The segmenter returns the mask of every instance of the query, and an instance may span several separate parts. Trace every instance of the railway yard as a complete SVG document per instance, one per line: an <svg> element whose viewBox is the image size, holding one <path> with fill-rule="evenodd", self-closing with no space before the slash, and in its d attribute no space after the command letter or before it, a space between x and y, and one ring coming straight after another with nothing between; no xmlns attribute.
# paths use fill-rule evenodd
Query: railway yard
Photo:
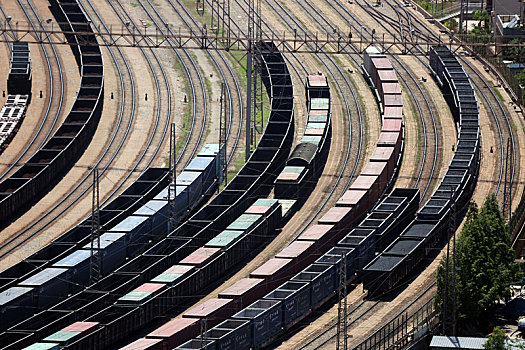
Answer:
<svg viewBox="0 0 525 350"><path fill-rule="evenodd" d="M397 0L382 0L380 6L369 0L196 0L0 0L0 81L4 81L0 114L0 349L234 349L267 348L292 349L402 349L413 344L437 321L432 301L436 290L436 271L452 231L460 232L469 201L480 204L493 192L506 214L519 213L525 190L524 114L512 91L485 60L461 43L414 4ZM513 242L522 242L523 230L517 227ZM341 313L341 295L346 294L345 312Z"/></svg>

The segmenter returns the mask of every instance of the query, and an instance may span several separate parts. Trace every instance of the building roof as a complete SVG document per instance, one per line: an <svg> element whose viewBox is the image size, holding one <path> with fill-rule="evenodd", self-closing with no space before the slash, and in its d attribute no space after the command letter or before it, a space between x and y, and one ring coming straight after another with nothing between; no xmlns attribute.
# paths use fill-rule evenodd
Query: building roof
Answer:
<svg viewBox="0 0 525 350"><path fill-rule="evenodd" d="M486 338L464 337L438 336L433 336L431 341L430 348L440 348L463 349L483 349L483 345L486 341Z"/></svg>
<svg viewBox="0 0 525 350"><path fill-rule="evenodd" d="M520 2L517 0L499 0L493 2L494 11L496 15L510 15L519 14L520 12Z"/></svg>
<svg viewBox="0 0 525 350"><path fill-rule="evenodd" d="M433 336L430 345L431 349L483 349L483 346L487 339L488 338L465 337L439 336ZM525 341L522 341L513 339L512 341L515 341L525 345ZM512 345L508 348L513 349L521 349L517 346L512 346Z"/></svg>

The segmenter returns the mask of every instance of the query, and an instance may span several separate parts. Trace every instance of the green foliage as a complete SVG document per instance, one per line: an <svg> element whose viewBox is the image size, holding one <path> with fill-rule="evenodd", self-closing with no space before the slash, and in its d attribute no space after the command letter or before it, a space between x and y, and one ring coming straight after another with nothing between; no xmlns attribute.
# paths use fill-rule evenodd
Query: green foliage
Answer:
<svg viewBox="0 0 525 350"><path fill-rule="evenodd" d="M456 19L454 18L452 18L448 20L443 24L449 29L452 30L457 31L458 27L458 23Z"/></svg>
<svg viewBox="0 0 525 350"><path fill-rule="evenodd" d="M456 252L456 294L457 318L459 325L471 323L476 323L481 319L486 319L494 310L497 305L498 301L510 295L509 285L519 278L519 269L513 258L507 226L498 205L495 195L489 195L480 211L474 202L469 208L465 224L457 241ZM437 282L438 290L436 296L436 304L438 311L442 311L446 270L446 258L444 257L438 269ZM451 275L453 269L449 268L449 272ZM449 263L453 262L451 257Z"/></svg>
<svg viewBox="0 0 525 350"><path fill-rule="evenodd" d="M484 349L491 350L505 350L508 348L505 339L506 339L505 332L504 330L498 327L495 327L492 333L488 338L485 344L484 345Z"/></svg>

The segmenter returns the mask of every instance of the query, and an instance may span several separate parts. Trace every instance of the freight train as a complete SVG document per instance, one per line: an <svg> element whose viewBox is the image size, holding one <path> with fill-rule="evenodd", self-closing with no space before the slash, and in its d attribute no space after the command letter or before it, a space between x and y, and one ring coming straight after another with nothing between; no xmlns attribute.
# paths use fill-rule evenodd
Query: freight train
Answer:
<svg viewBox="0 0 525 350"><path fill-rule="evenodd" d="M261 238L271 235L280 221L281 207L273 201L256 200L267 195L290 150L293 137L293 90L292 81L283 57L276 47L269 43L265 43L261 51L264 64L263 81L270 96L271 108L268 123L255 151L236 177L207 205L165 238L89 288L72 296L50 309L41 312L0 334L0 341L14 348L34 342L71 323L85 318L86 322L98 322L97 330L67 345L72 348L106 348L132 334L159 314L185 301L185 296L196 294L225 273L230 271L229 267L239 262L249 253L260 246ZM174 279L172 284L169 280L179 273L175 264L195 269L188 278ZM153 290L151 284L156 277L166 281L161 291ZM151 294L138 302L131 301L141 293ZM58 316L49 321L50 314ZM23 327L25 332L18 332L19 327ZM124 299L116 300L123 295L128 295ZM196 250L201 244L206 246Z"/></svg>
<svg viewBox="0 0 525 350"><path fill-rule="evenodd" d="M303 269L319 251L325 251L334 245L334 238L345 226L333 226L322 224L312 226L295 241L251 274L249 279L242 280L219 295L219 299L208 301L148 335L137 343L150 341L150 345L140 348L162 348L166 343L170 346L191 334L195 337L175 349L195 349L204 346L208 349L246 349L263 347L285 330L291 327L333 295L339 286L341 276L349 282L359 275L370 295L391 291L445 235L449 215L456 215L449 210L436 210L436 199L440 199L441 191L449 191L448 201L454 199L459 208L465 204L472 190L473 179L480 165L474 162L460 164L462 175L457 170L457 160L453 159L447 173L429 201L415 215L419 201L419 191L396 189L377 206L358 226L339 241L337 245L307 267ZM475 127L477 108L470 107L468 116L461 96L467 96L468 101L472 101L473 91L458 91L452 87L452 74L456 80L454 84L468 82L467 74L459 74L458 65L450 63L454 57L447 49L438 47L433 49L431 64L435 71L441 70L445 73L436 75L440 81L447 81L443 85L445 95L452 104L451 108L457 117L460 128L459 134L479 135L479 131L464 128L468 119L469 128ZM237 311L236 305L252 303L223 322L203 333L203 325L207 327L208 321ZM479 148L461 146L455 154L468 154L473 159L479 159ZM343 258L346 263L347 276L340 275ZM378 94L381 101L388 101L384 88ZM257 301L256 293L268 293ZM302 269L299 273L288 281L288 276ZM371 78L383 75L372 71ZM374 259L374 251L382 252ZM429 212L437 216L429 218ZM378 68L371 58L370 63ZM458 144L463 141L460 135ZM197 314L197 310L206 310ZM400 237L395 237L401 231ZM381 67L387 66L382 62Z"/></svg>
<svg viewBox="0 0 525 350"><path fill-rule="evenodd" d="M10 67L7 84L8 88L8 94L6 102L0 111L0 152L6 148L18 130L25 116L27 107L30 101L32 76L29 42L15 42L11 44L11 50Z"/></svg>
<svg viewBox="0 0 525 350"><path fill-rule="evenodd" d="M44 195L84 152L92 139L102 112L104 71L102 54L90 24L75 0L64 1L52 1L51 9L56 15L57 21L65 32L82 32L81 38L76 35L66 35L66 39L75 56L80 73L80 86L71 109L62 124L38 151L12 175L0 182L0 226L4 226L11 222L25 211L33 203ZM28 52L14 58L14 66L10 73L8 84L9 94L26 94L30 93L31 71Z"/></svg>
<svg viewBox="0 0 525 350"><path fill-rule="evenodd" d="M427 256L438 243L448 236L449 229L449 220L454 219L460 212L464 210L473 190L479 170L480 148L479 113L476 97L468 76L457 59L446 46L434 46L430 52L430 67L438 83L442 88L445 98L449 104L458 125L458 139L453 157L449 164L447 172L430 198L417 213L417 218L402 231L399 237L368 265L363 270L363 279L365 288L375 293L382 293L387 292L407 277L423 258Z"/></svg>
<svg viewBox="0 0 525 350"><path fill-rule="evenodd" d="M169 213L168 191L171 192L172 215L176 220L193 208L209 190L214 188L221 172L219 165L224 154L217 144L205 145L203 149L185 168L176 178L176 194L174 184L168 185L154 197L121 221L101 231L100 239L80 246L49 266L19 281L17 285L0 292L0 313L3 328L30 315L36 311L57 303L68 295L87 287L90 283L92 247L100 257L99 267L102 277L106 275L145 248L148 243L158 237L167 234ZM59 243L56 248L61 249Z"/></svg>
<svg viewBox="0 0 525 350"><path fill-rule="evenodd" d="M347 259L347 280L353 279L356 272L373 259L377 240L386 246L394 237L393 232L405 226L413 217L419 202L418 190L396 189L373 211L365 218L360 226L350 232L350 228L363 217L387 188L400 161L403 140L402 113L400 117L385 120L400 120L399 129L393 128L387 123L372 158L348 190L322 218L276 255L250 274L249 278L242 279L220 294L218 298L209 299L170 322L129 346L134 349L163 349L177 347L183 349L199 348L203 345L210 349L248 349L266 344L283 330L289 328L333 295L339 284L339 272L343 254ZM191 281L194 271L184 266L191 262L213 262L218 251L206 249L206 245L196 255L186 258L164 273L180 282ZM124 301L148 295L143 304L164 305L173 295L163 292L164 287L152 280L127 296ZM247 210L251 213L271 212L272 202L257 202ZM230 244L238 236L230 232L223 232L214 239ZM207 330L204 339L192 339L203 329ZM102 335L92 334L84 338L102 340ZM150 306L147 310L165 310L169 308ZM93 322L103 318L87 318L85 322ZM138 313L133 322L142 322ZM83 341L79 340L70 347L74 348ZM83 342L94 347L97 342ZM209 275L201 273L207 281ZM189 342L181 344L185 339Z"/></svg>
<svg viewBox="0 0 525 350"><path fill-rule="evenodd" d="M329 85L326 76L320 74L318 75L309 75L306 80L305 87L306 92L307 110L308 115L304 133L299 143L292 152L286 163L286 165L275 181L274 185L275 191L275 198L288 199L306 199L308 195L314 187L315 181L322 171L329 150L331 134L331 102Z"/></svg>

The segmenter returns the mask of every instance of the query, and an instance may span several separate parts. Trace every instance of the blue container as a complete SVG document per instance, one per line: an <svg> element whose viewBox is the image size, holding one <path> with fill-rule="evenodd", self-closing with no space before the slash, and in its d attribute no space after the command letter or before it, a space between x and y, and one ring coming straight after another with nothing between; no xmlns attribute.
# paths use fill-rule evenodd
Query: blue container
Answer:
<svg viewBox="0 0 525 350"><path fill-rule="evenodd" d="M296 323L300 317L306 314L310 310L311 302L311 288L310 283L293 281L288 281L277 289L271 292L264 297L264 299L271 300L282 300L283 324L284 329Z"/></svg>
<svg viewBox="0 0 525 350"><path fill-rule="evenodd" d="M202 172L203 193L206 193L208 189L212 186L215 181L217 176L216 159L212 157L196 157L186 166L184 171Z"/></svg>
<svg viewBox="0 0 525 350"><path fill-rule="evenodd" d="M20 287L14 286L0 293L0 320L9 320L10 325L29 316L34 310L34 305L33 294L34 288L30 287Z"/></svg>
<svg viewBox="0 0 525 350"><path fill-rule="evenodd" d="M152 229L152 234L160 235L166 232L167 228L167 219L169 215L168 210L168 205L167 201L163 200L151 200L132 214L138 216L142 216L149 217L150 224Z"/></svg>
<svg viewBox="0 0 525 350"><path fill-rule="evenodd" d="M315 263L320 264L324 264L333 265L334 271L335 285L339 285L340 281L341 254L329 254L327 253L316 260ZM354 248L339 248L347 251L347 280L353 277L355 271L355 267L358 264L356 256L353 254L349 254L354 252ZM348 266L350 264L351 268L349 270Z"/></svg>
<svg viewBox="0 0 525 350"><path fill-rule="evenodd" d="M69 292L69 284L68 269L64 268L47 268L19 283L19 286L26 287L34 287L35 296L38 296L38 307L45 307L50 305L67 296Z"/></svg>
<svg viewBox="0 0 525 350"><path fill-rule="evenodd" d="M176 184L179 185L187 186L190 208L193 208L195 204L200 198L203 193L202 191L203 189L203 175L201 172L197 172L183 171L177 176L176 180Z"/></svg>
<svg viewBox="0 0 525 350"><path fill-rule="evenodd" d="M90 270L90 262L91 252L86 250L77 250L51 266L61 268L68 268L70 271L70 277L72 281L78 284L85 286L89 284Z"/></svg>
<svg viewBox="0 0 525 350"><path fill-rule="evenodd" d="M127 250L129 250L127 238L126 234L122 233L108 232L100 235L100 249L103 274L107 274L125 262L127 254ZM91 246L90 242L83 247L84 250L89 250Z"/></svg>
<svg viewBox="0 0 525 350"><path fill-rule="evenodd" d="M252 342L253 346L259 346L267 340L277 334L282 328L282 309L281 307L282 301L274 300L267 300L261 299L233 316L234 319L249 320L251 325Z"/></svg>
<svg viewBox="0 0 525 350"><path fill-rule="evenodd" d="M151 223L148 217L140 216L132 216L134 215L128 217L107 232L118 233L125 233L127 237L128 249L128 253L131 255L143 248L146 243L150 240L151 228Z"/></svg>
<svg viewBox="0 0 525 350"><path fill-rule="evenodd" d="M251 348L251 337L252 339L250 323L251 322L247 321L228 319L211 329L230 331L225 333L219 338L215 339L218 345L221 350L231 349L236 350L247 350Z"/></svg>
<svg viewBox="0 0 525 350"><path fill-rule="evenodd" d="M321 305L325 299L331 296L335 289L335 276L334 272L335 270L333 265L325 264L313 264L293 277L291 281L305 282L310 284L310 294L311 298L310 302L311 308L315 308Z"/></svg>

